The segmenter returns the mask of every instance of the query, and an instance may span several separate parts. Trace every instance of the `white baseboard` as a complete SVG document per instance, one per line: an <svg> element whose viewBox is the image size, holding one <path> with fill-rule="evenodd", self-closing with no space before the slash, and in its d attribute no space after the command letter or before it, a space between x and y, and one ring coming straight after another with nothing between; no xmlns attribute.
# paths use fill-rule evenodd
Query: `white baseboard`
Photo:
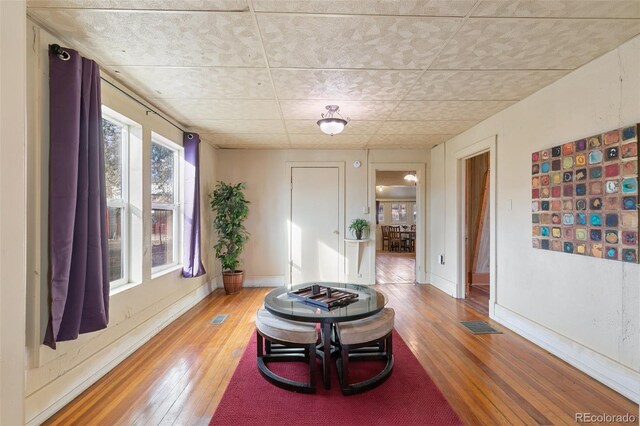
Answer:
<svg viewBox="0 0 640 426"><path fill-rule="evenodd" d="M430 277L430 284L449 295L455 298L456 296L456 283L450 281L431 272Z"/></svg>
<svg viewBox="0 0 640 426"><path fill-rule="evenodd" d="M609 387L635 402L640 404L640 373L559 334L536 323L496 303L493 319L523 337L546 350Z"/></svg>
<svg viewBox="0 0 640 426"><path fill-rule="evenodd" d="M245 276L243 287L281 287L285 285L285 276ZM221 275L215 278L215 285L219 288L224 288L222 276Z"/></svg>
<svg viewBox="0 0 640 426"><path fill-rule="evenodd" d="M97 366L103 366L86 374L80 374L68 383L61 386L60 379L50 383L25 399L27 426L38 425L42 423L70 402L153 337L160 331L203 299L215 288L216 282L204 284L163 310L110 345L87 360ZM33 406L43 406L43 400L47 400L47 408L39 412L32 412L38 410ZM38 402L30 403L30 400L38 400ZM50 398L46 395L56 395Z"/></svg>

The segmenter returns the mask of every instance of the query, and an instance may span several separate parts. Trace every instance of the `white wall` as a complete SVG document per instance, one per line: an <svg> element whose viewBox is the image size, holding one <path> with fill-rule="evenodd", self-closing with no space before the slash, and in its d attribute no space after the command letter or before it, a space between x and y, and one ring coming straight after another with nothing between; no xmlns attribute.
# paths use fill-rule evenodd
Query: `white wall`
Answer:
<svg viewBox="0 0 640 426"><path fill-rule="evenodd" d="M287 162L345 162L345 225L347 228L353 218L364 218L375 224L375 205L370 206L369 214L362 214L362 208L369 204L369 185L375 177L369 176L369 163L404 163L413 162L426 163L428 158L428 150L371 150L367 158L366 150L223 150L218 151L217 177L221 180L232 182L247 182L246 196L251 202L249 215L246 224L251 236L243 256L247 279L244 285L284 285L287 270L287 226L289 198L289 184L287 180ZM370 270L370 250L375 250L375 242L368 242L361 254L360 273L361 277L356 276L354 268L350 267L346 279L351 282L370 284L374 283L375 279ZM347 251L346 255L348 264L354 265L353 252ZM362 162L361 168L354 168L352 164L356 159ZM347 229L343 229L341 234L350 237Z"/></svg>
<svg viewBox="0 0 640 426"><path fill-rule="evenodd" d="M108 84L102 83L102 103L142 126L142 212L133 212L143 220L142 247L142 278L139 284L120 292L112 293L110 300L110 323L106 330L81 335L78 340L60 343L55 351L41 344L47 317L47 211L48 127L48 44L57 43L66 46L33 23L28 22L27 34L35 35L34 42L28 49L28 153L29 186L28 199L29 210L28 221L30 230L27 246L29 254L28 299L27 349L29 353L29 366L26 373L26 421L36 424L45 419L116 365L165 326L208 294L215 285L216 270L211 253L209 228L204 224L202 232L203 257L208 274L194 279L181 279L181 270L177 269L156 278L151 279L150 168L151 131L182 145L182 132L154 114L147 114L145 109ZM203 210L203 224L211 223L206 196L214 182L215 149L203 142L201 148L201 183Z"/></svg>
<svg viewBox="0 0 640 426"><path fill-rule="evenodd" d="M26 279L26 122L25 118L26 80L26 14L24 1L0 1L0 92L0 425L18 425L24 422L24 388Z"/></svg>
<svg viewBox="0 0 640 426"><path fill-rule="evenodd" d="M497 134L497 199L496 204L497 268L494 318L548 349L629 397L640 401L640 269L638 265L533 249L531 244L530 179L531 152L638 122L640 118L640 39L639 36L522 101L483 122L432 151L431 202L432 255L430 259L431 269L443 280L457 285L459 237L455 219L461 212L456 193L458 186L457 156L476 142ZM444 266L438 264L438 253L446 253L447 260Z"/></svg>

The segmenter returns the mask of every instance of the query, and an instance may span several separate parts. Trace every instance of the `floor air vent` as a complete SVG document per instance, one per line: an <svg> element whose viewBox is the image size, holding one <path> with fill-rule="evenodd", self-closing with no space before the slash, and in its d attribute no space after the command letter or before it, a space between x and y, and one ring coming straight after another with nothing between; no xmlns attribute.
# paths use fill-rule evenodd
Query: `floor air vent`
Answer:
<svg viewBox="0 0 640 426"><path fill-rule="evenodd" d="M487 323L483 321L462 321L461 324L474 334L503 334L501 332L491 326Z"/></svg>
<svg viewBox="0 0 640 426"><path fill-rule="evenodd" d="M222 314L216 316L211 320L211 324L221 324L225 321L228 316L228 314Z"/></svg>

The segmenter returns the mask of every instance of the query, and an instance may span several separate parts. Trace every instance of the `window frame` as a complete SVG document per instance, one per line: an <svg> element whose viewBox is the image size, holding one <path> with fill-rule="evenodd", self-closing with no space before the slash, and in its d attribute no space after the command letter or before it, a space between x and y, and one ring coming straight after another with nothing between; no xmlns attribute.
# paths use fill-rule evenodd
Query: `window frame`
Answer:
<svg viewBox="0 0 640 426"><path fill-rule="evenodd" d="M151 224L151 219L153 210L169 210L173 211L173 262L153 267L153 249L152 244L153 229L149 234L151 250L151 271L152 279L183 266L182 252L183 238L183 210L184 182L183 178L184 148L180 145L165 137L152 131L151 141L151 145L157 144L172 151L174 162L173 175L174 189L174 203L155 203L151 200L151 208L148 216ZM153 166L151 156L149 156L150 172ZM152 182L150 180L149 193L151 199L151 187Z"/></svg>
<svg viewBox="0 0 640 426"><path fill-rule="evenodd" d="M122 264L122 277L114 281L110 281L110 290L112 291L130 283L131 258L131 225L130 214L131 210L130 203L130 182L129 178L130 154L130 125L126 123L118 117L118 113L103 105L101 112L101 118L119 126L122 128L121 154L121 198L117 199L107 199L107 209L112 208L122 208L121 220L122 232L121 231L122 250L121 254Z"/></svg>
<svg viewBox="0 0 640 426"><path fill-rule="evenodd" d="M395 224L407 224L408 222L408 210L407 206L408 202L402 201L396 201L390 203L390 219L391 219L390 223ZM398 213L398 220L395 220L393 216L394 205L395 203L398 207L397 206ZM405 215L404 221L401 217L401 213L402 205L404 205Z"/></svg>

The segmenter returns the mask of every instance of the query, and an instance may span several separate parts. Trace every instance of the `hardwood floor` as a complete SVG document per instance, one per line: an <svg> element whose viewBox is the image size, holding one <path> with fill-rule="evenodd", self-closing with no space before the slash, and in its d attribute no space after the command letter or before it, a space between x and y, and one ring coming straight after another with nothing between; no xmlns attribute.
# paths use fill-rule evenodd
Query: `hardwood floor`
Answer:
<svg viewBox="0 0 640 426"><path fill-rule="evenodd" d="M397 283L415 283L415 253L407 252L399 252L376 251L376 284Z"/></svg>
<svg viewBox="0 0 640 426"><path fill-rule="evenodd" d="M472 308L478 311L483 315L488 316L489 312L489 285L484 285L474 284L469 287L469 292L466 299L462 300Z"/></svg>
<svg viewBox="0 0 640 426"><path fill-rule="evenodd" d="M574 424L574 415L578 412L639 415L637 405L515 334L490 321L505 334L471 335L458 322L464 320L488 320L464 302L453 299L431 286L389 284L376 287L387 295L388 305L396 309L396 329L464 422L469 425L536 424ZM222 290L218 290L173 323L45 423L52 425L80 424L85 425L206 425L218 404L254 328L254 316L269 289L253 288L231 296L225 296ZM211 325L210 320L218 314L230 314L222 325ZM238 419L238 426L243 426L242 419Z"/></svg>

